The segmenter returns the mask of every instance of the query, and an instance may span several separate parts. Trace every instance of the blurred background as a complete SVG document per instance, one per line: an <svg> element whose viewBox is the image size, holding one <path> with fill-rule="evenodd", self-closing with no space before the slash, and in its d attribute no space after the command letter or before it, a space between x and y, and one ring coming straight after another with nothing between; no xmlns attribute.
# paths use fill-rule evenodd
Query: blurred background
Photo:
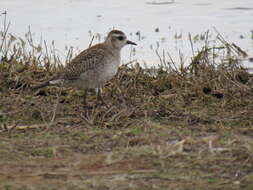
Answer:
<svg viewBox="0 0 253 190"><path fill-rule="evenodd" d="M247 0L177 0L173 1L165 0L109 0L105 1L99 0L45 0L41 1L27 0L0 0L0 12L7 11L8 19L11 23L9 32L18 36L24 36L30 28L33 38L39 42L42 38L49 44L53 41L56 49L60 57L65 58L68 48L72 47L74 52L77 53L87 47L93 36L95 36L93 44L104 40L107 33L113 28L122 30L128 35L130 40L135 41L139 45L133 49L129 46L123 50L123 62L128 62L132 60L137 59L140 63L149 65L156 65L160 62L157 53L162 54L163 51L168 52L172 58L176 60L183 57L186 62L193 56L191 45L189 41L189 33L194 41L194 51L203 46L204 38L208 30L208 39L211 44L217 35L214 26L224 38L229 42L234 42L251 56L253 55L253 0ZM1 19L0 24L3 25L3 19Z"/></svg>

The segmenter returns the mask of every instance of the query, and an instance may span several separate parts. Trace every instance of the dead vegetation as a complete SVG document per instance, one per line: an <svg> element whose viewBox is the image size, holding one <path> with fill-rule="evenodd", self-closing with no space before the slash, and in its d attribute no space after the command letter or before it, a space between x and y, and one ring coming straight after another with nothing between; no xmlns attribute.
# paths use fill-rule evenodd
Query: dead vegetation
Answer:
<svg viewBox="0 0 253 190"><path fill-rule="evenodd" d="M86 112L82 106L82 92L73 89L49 87L33 91L32 86L48 79L61 69L57 56L47 50L43 53L41 45L34 45L32 38L28 37L26 41L6 33L7 25L1 35L0 90L0 187L5 190L64 189L171 189L252 189L253 169L253 146L252 142L253 132L253 76L240 63L240 56L243 56L236 46L228 44L219 34L218 39L221 43L216 47L210 47L206 37L206 44L192 59L191 63L187 65L181 63L177 68L168 53L168 61L162 58L160 68L141 68L137 62L129 66L123 65L116 76L103 89L103 98L110 108L94 105L95 96L90 91L89 102L92 108Z"/></svg>

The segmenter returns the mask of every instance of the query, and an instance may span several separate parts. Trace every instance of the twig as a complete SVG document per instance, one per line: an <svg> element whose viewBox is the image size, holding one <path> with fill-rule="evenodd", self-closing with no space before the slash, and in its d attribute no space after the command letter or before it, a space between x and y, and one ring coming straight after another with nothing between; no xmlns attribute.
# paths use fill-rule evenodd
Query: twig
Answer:
<svg viewBox="0 0 253 190"><path fill-rule="evenodd" d="M232 80L227 77L225 73L222 73L223 76L229 81L239 87L241 87L245 89L250 90L251 88L247 86Z"/></svg>
<svg viewBox="0 0 253 190"><path fill-rule="evenodd" d="M9 115L10 115L14 114L19 113L19 109L18 111L8 112L5 113L1 112L0 111L0 116Z"/></svg>
<svg viewBox="0 0 253 190"><path fill-rule="evenodd" d="M177 67L170 54L169 53L168 51L167 54L169 57L174 68L174 70L180 77L181 75ZM171 68L173 69L172 66Z"/></svg>
<svg viewBox="0 0 253 190"><path fill-rule="evenodd" d="M49 61L49 55L47 45L45 40L44 39L44 44L45 48L48 61Z"/></svg>
<svg viewBox="0 0 253 190"><path fill-rule="evenodd" d="M236 48L239 54L240 53L243 57L247 57L249 55L234 43L232 43L232 46Z"/></svg>
<svg viewBox="0 0 253 190"><path fill-rule="evenodd" d="M232 45L228 43L225 39L219 32L216 28L217 27L213 27L215 31L218 35L218 40L219 40L224 44L229 47L235 52L233 53L238 53L236 54L240 55L240 52L237 50L239 49L237 49Z"/></svg>
<svg viewBox="0 0 253 190"><path fill-rule="evenodd" d="M57 101L55 105L53 115L51 119L50 125L52 125L54 122L56 117L57 107L58 109L59 100L62 90L62 88L60 88L60 91L61 92L57 93L57 100L55 101Z"/></svg>
<svg viewBox="0 0 253 190"><path fill-rule="evenodd" d="M94 38L94 34L90 42L88 47L90 48L92 45Z"/></svg>
<svg viewBox="0 0 253 190"><path fill-rule="evenodd" d="M32 125L20 125L6 126L2 127L4 128L4 130L0 130L0 132L2 132L8 130L16 129L17 130L34 129L41 128L47 126L47 124L36 124Z"/></svg>
<svg viewBox="0 0 253 190"><path fill-rule="evenodd" d="M188 36L191 46L192 53L193 57L195 57L194 52L193 44L191 34L189 32Z"/></svg>
<svg viewBox="0 0 253 190"><path fill-rule="evenodd" d="M135 60L129 61L129 62L122 65L127 66L135 62L137 62L137 59L133 59Z"/></svg>
<svg viewBox="0 0 253 190"><path fill-rule="evenodd" d="M73 47L70 47L68 50L65 62L65 64L68 64L73 55Z"/></svg>
<svg viewBox="0 0 253 190"><path fill-rule="evenodd" d="M158 49L156 49L155 52L159 59L161 64L161 68L163 66L163 62L161 57L158 52Z"/></svg>
<svg viewBox="0 0 253 190"><path fill-rule="evenodd" d="M7 28L4 23L4 31L3 38L2 42L0 46L0 51L1 53L4 43L6 43L6 39L7 33L9 29L10 25L10 21L7 26Z"/></svg>

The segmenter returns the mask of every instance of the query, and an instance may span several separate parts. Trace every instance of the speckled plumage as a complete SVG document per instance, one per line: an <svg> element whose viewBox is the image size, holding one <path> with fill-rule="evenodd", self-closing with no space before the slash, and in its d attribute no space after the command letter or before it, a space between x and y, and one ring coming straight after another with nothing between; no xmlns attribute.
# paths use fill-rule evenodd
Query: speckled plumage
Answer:
<svg viewBox="0 0 253 190"><path fill-rule="evenodd" d="M132 42L127 40L125 35L122 31L116 30L112 30L108 35L105 42L95 45L83 51L77 56L66 66L61 74L55 79L48 82L52 85L57 85L68 86L87 89L88 88L100 88L116 74L120 63L120 52L123 47L127 44L131 44L136 45L136 44Z"/></svg>

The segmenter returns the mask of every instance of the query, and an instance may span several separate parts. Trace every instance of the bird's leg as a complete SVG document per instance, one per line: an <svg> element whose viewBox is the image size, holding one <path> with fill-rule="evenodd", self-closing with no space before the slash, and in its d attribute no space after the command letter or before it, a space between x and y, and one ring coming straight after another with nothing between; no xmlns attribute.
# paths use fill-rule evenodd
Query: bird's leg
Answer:
<svg viewBox="0 0 253 190"><path fill-rule="evenodd" d="M96 100L98 101L102 101L101 93L101 89L99 88L96 89L97 95Z"/></svg>
<svg viewBox="0 0 253 190"><path fill-rule="evenodd" d="M97 102L101 102L103 106L104 105L107 106L107 105L104 101L101 94L101 88L97 88L96 91L97 89Z"/></svg>
<svg viewBox="0 0 253 190"><path fill-rule="evenodd" d="M87 94L88 92L86 88L85 88L83 92L84 92L83 97L83 104L84 108L87 108Z"/></svg>

